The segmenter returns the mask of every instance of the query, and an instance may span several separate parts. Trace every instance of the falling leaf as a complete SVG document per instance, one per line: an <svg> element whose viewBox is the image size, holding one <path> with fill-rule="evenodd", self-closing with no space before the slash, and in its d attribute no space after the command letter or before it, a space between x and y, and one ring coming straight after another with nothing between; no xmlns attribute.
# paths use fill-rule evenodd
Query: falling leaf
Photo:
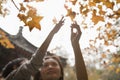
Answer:
<svg viewBox="0 0 120 80"><path fill-rule="evenodd" d="M6 48L14 48L14 46L10 41L4 32L0 30L0 44Z"/></svg>
<svg viewBox="0 0 120 80"><path fill-rule="evenodd" d="M98 3L102 2L99 0L93 0L93 2Z"/></svg>
<svg viewBox="0 0 120 80"><path fill-rule="evenodd" d="M94 2L89 2L89 4L87 5L91 6L89 7L96 6L96 3Z"/></svg>
<svg viewBox="0 0 120 80"><path fill-rule="evenodd" d="M113 9L114 3L115 2L111 2L108 0L109 1L104 1L103 4L108 8Z"/></svg>
<svg viewBox="0 0 120 80"><path fill-rule="evenodd" d="M43 17L41 16L35 16L31 18L33 19L29 21L28 21L25 26L29 26L30 31L35 27L36 28L40 30L41 30L40 22Z"/></svg>
<svg viewBox="0 0 120 80"><path fill-rule="evenodd" d="M28 17L23 14L20 14L20 12L17 16L18 18L26 24L27 20Z"/></svg>
<svg viewBox="0 0 120 80"><path fill-rule="evenodd" d="M106 12L102 10L102 5L98 5L99 11L100 16L101 15L105 15Z"/></svg>
<svg viewBox="0 0 120 80"><path fill-rule="evenodd" d="M22 3L20 3L20 11L21 11L25 12L26 10L26 9Z"/></svg>
<svg viewBox="0 0 120 80"><path fill-rule="evenodd" d="M97 31L100 31L101 29L101 27L99 27L98 26Z"/></svg>
<svg viewBox="0 0 120 80"><path fill-rule="evenodd" d="M116 10L118 11L114 11L114 16L115 14L116 19L120 17L120 9Z"/></svg>
<svg viewBox="0 0 120 80"><path fill-rule="evenodd" d="M74 17L75 19L76 13L71 10L73 9L67 9L67 13L68 12L66 16L69 16L73 22Z"/></svg>
<svg viewBox="0 0 120 80"><path fill-rule="evenodd" d="M64 4L65 9L68 9L68 5L66 4Z"/></svg>
<svg viewBox="0 0 120 80"><path fill-rule="evenodd" d="M70 0L68 1L72 2L73 5L75 5L77 1L78 0Z"/></svg>
<svg viewBox="0 0 120 80"><path fill-rule="evenodd" d="M104 43L104 45L108 46L109 45L108 41L105 40Z"/></svg>
<svg viewBox="0 0 120 80"><path fill-rule="evenodd" d="M106 54L104 53L102 53L101 56L102 58L106 58Z"/></svg>
<svg viewBox="0 0 120 80"><path fill-rule="evenodd" d="M120 4L120 0L116 0L117 5L119 2Z"/></svg>
<svg viewBox="0 0 120 80"><path fill-rule="evenodd" d="M81 4L80 9L80 13L86 16L87 16L87 14L89 11L87 4L86 6L82 6Z"/></svg>
<svg viewBox="0 0 120 80"><path fill-rule="evenodd" d="M93 10L92 19L92 20L94 23L95 24L96 24L100 21L104 21L104 17L96 15L96 10Z"/></svg>
<svg viewBox="0 0 120 80"><path fill-rule="evenodd" d="M27 6L29 9L29 11L27 13L29 17L31 17L37 14L36 10L37 12L36 8L35 8L31 6L27 5Z"/></svg>
<svg viewBox="0 0 120 80"><path fill-rule="evenodd" d="M108 22L106 25L107 29L110 29L112 26L112 24Z"/></svg>
<svg viewBox="0 0 120 80"><path fill-rule="evenodd" d="M101 16L93 15L92 17L92 21L96 24L100 21L104 21L104 18Z"/></svg>

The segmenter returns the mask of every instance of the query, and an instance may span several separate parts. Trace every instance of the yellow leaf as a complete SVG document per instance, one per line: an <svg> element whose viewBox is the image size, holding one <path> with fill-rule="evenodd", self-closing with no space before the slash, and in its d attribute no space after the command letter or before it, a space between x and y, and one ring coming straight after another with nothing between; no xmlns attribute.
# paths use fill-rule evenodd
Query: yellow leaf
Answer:
<svg viewBox="0 0 120 80"><path fill-rule="evenodd" d="M104 53L102 54L101 55L102 58L106 58L106 54Z"/></svg>
<svg viewBox="0 0 120 80"><path fill-rule="evenodd" d="M29 9L28 13L27 13L29 17L31 17L37 14L36 10L37 12L36 8L35 8L31 6L27 5L27 6Z"/></svg>
<svg viewBox="0 0 120 80"><path fill-rule="evenodd" d="M73 5L75 5L77 1L78 0L70 0L68 1L72 2Z"/></svg>
<svg viewBox="0 0 120 80"><path fill-rule="evenodd" d="M20 11L21 11L25 12L26 8L24 7L22 3L20 3Z"/></svg>
<svg viewBox="0 0 120 80"><path fill-rule="evenodd" d="M102 5L98 5L100 15L104 15L106 12L102 10Z"/></svg>
<svg viewBox="0 0 120 80"><path fill-rule="evenodd" d="M92 17L92 21L96 24L100 21L104 21L104 18L101 16L93 15Z"/></svg>
<svg viewBox="0 0 120 80"><path fill-rule="evenodd" d="M89 6L92 7L92 6L96 6L96 3L94 2L89 2Z"/></svg>
<svg viewBox="0 0 120 80"><path fill-rule="evenodd" d="M111 28L112 26L112 24L108 22L106 25L107 28Z"/></svg>
<svg viewBox="0 0 120 80"><path fill-rule="evenodd" d="M0 30L0 44L6 48L14 48L14 46L9 40L4 32Z"/></svg>
<svg viewBox="0 0 120 80"><path fill-rule="evenodd" d="M89 11L87 4L86 6L82 6L82 4L80 8L80 13L81 13L86 16L87 16L87 14Z"/></svg>
<svg viewBox="0 0 120 80"><path fill-rule="evenodd" d="M105 5L106 5L107 8L113 9L114 3L115 2L110 2L109 0L102 3Z"/></svg>
<svg viewBox="0 0 120 80"><path fill-rule="evenodd" d="M101 29L101 27L99 27L98 26L97 31L100 31Z"/></svg>
<svg viewBox="0 0 120 80"><path fill-rule="evenodd" d="M67 13L68 12L66 16L69 16L73 22L74 17L75 19L76 13L71 10L73 9L67 9Z"/></svg>
<svg viewBox="0 0 120 80"><path fill-rule="evenodd" d="M41 16L35 16L31 18L33 19L29 21L28 21L25 26L29 26L30 31L35 27L40 30L41 30L41 27L39 22L40 22L43 17Z"/></svg>
<svg viewBox="0 0 120 80"><path fill-rule="evenodd" d="M93 2L98 3L102 2L99 0L93 0Z"/></svg>
<svg viewBox="0 0 120 80"><path fill-rule="evenodd" d="M104 44L107 46L109 45L108 41L105 40Z"/></svg>
<svg viewBox="0 0 120 80"><path fill-rule="evenodd" d="M116 0L117 3L120 3L120 0Z"/></svg>
<svg viewBox="0 0 120 80"><path fill-rule="evenodd" d="M118 11L114 11L115 17L118 18L120 17L120 9L116 10Z"/></svg>
<svg viewBox="0 0 120 80"><path fill-rule="evenodd" d="M28 17L23 14L20 14L20 12L17 16L18 18L26 24L27 19Z"/></svg>

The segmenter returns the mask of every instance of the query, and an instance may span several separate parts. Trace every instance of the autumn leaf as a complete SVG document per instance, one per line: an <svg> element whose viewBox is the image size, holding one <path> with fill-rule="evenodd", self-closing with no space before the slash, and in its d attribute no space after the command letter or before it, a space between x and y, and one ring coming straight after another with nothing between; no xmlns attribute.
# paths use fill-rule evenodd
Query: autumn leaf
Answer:
<svg viewBox="0 0 120 80"><path fill-rule="evenodd" d="M68 1L72 2L73 5L75 5L77 1L78 0L70 0Z"/></svg>
<svg viewBox="0 0 120 80"><path fill-rule="evenodd" d="M115 2L111 2L108 0L106 1L104 1L103 4L108 8L113 9L114 3Z"/></svg>
<svg viewBox="0 0 120 80"><path fill-rule="evenodd" d="M35 8L31 6L27 5L28 9L29 7L29 12L28 10L27 14L30 18L31 17L37 14L36 10L37 12L36 8Z"/></svg>
<svg viewBox="0 0 120 80"><path fill-rule="evenodd" d="M104 43L104 45L108 46L109 45L108 41L105 40Z"/></svg>
<svg viewBox="0 0 120 80"><path fill-rule="evenodd" d="M67 15L65 16L69 16L73 22L74 17L75 19L76 13L71 10L73 9L67 9Z"/></svg>
<svg viewBox="0 0 120 80"><path fill-rule="evenodd" d="M104 21L104 18L101 16L93 15L92 18L92 22L93 20L94 24L96 24L100 21Z"/></svg>
<svg viewBox="0 0 120 80"><path fill-rule="evenodd" d="M106 54L104 53L102 53L101 56L102 58L106 58Z"/></svg>
<svg viewBox="0 0 120 80"><path fill-rule="evenodd" d="M100 16L96 15L96 10L93 10L92 19L92 20L94 23L95 24L96 24L100 21L104 21L104 17L102 16Z"/></svg>
<svg viewBox="0 0 120 80"><path fill-rule="evenodd" d="M98 5L99 11L100 16L101 15L105 15L106 12L102 10L102 5Z"/></svg>
<svg viewBox="0 0 120 80"><path fill-rule="evenodd" d="M94 2L89 2L89 4L87 5L91 6L89 7L96 6L96 3Z"/></svg>
<svg viewBox="0 0 120 80"><path fill-rule="evenodd" d="M4 32L0 30L0 44L6 48L14 48L14 45L10 42L8 38Z"/></svg>
<svg viewBox="0 0 120 80"><path fill-rule="evenodd" d="M43 17L41 16L32 16L32 20L28 21L25 25L25 26L29 26L30 31L35 27L36 28L40 30L41 30L40 22Z"/></svg>
<svg viewBox="0 0 120 80"><path fill-rule="evenodd" d="M27 20L28 17L23 14L20 14L20 12L17 16L18 18L26 24Z"/></svg>
<svg viewBox="0 0 120 80"><path fill-rule="evenodd" d="M100 31L101 29L101 27L99 27L98 26L97 31Z"/></svg>
<svg viewBox="0 0 120 80"><path fill-rule="evenodd" d="M81 13L86 16L87 16L87 14L89 11L87 4L86 6L81 5L80 8L80 13Z"/></svg>
<svg viewBox="0 0 120 80"><path fill-rule="evenodd" d="M99 0L93 0L93 2L98 3L102 2Z"/></svg>
<svg viewBox="0 0 120 80"><path fill-rule="evenodd" d="M106 25L107 29L109 29L113 26L112 25L111 23L107 23Z"/></svg>
<svg viewBox="0 0 120 80"><path fill-rule="evenodd" d="M26 10L26 9L22 3L20 3L20 11L21 11L25 12Z"/></svg>
<svg viewBox="0 0 120 80"><path fill-rule="evenodd" d="M116 18L116 19L120 17L120 9L116 10L118 11L114 11L114 15Z"/></svg>
<svg viewBox="0 0 120 80"><path fill-rule="evenodd" d="M119 2L120 4L120 0L116 0L117 5Z"/></svg>

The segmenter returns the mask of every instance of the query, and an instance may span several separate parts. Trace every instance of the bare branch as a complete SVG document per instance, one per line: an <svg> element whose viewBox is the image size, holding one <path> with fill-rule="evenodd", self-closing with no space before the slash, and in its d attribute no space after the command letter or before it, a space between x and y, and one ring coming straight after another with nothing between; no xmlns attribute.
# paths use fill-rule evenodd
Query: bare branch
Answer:
<svg viewBox="0 0 120 80"><path fill-rule="evenodd" d="M20 11L16 4L15 4L14 0L11 0L17 9L18 10Z"/></svg>

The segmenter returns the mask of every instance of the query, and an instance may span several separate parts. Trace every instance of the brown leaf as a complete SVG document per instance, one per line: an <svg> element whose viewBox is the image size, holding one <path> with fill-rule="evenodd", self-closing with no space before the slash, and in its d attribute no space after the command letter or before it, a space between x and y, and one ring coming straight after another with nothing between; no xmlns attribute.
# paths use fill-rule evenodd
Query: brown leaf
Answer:
<svg viewBox="0 0 120 80"><path fill-rule="evenodd" d="M89 2L89 4L87 5L91 6L89 7L96 6L96 3L94 2Z"/></svg>
<svg viewBox="0 0 120 80"><path fill-rule="evenodd" d="M18 18L26 24L27 20L28 17L23 14L20 14L20 12L17 16Z"/></svg>
<svg viewBox="0 0 120 80"><path fill-rule="evenodd" d="M104 1L103 4L106 5L107 8L113 9L114 3L115 2L111 2L108 0L106 1Z"/></svg>
<svg viewBox="0 0 120 80"><path fill-rule="evenodd" d="M69 16L73 22L74 17L75 19L76 13L71 10L73 9L67 9L67 13L68 12L66 16Z"/></svg>
<svg viewBox="0 0 120 80"><path fill-rule="evenodd" d="M97 16L96 14L96 10L93 10L92 19L92 20L94 23L95 24L96 24L100 21L104 21L104 18L101 16Z"/></svg>
<svg viewBox="0 0 120 80"><path fill-rule="evenodd" d="M22 3L20 3L20 11L21 11L25 12L26 10L26 9Z"/></svg>
<svg viewBox="0 0 120 80"><path fill-rule="evenodd" d="M87 14L89 11L87 4L86 6L81 5L80 9L80 13L81 13L86 16L87 16Z"/></svg>
<svg viewBox="0 0 120 80"><path fill-rule="evenodd" d="M102 10L102 5L98 5L100 15L105 15L106 12Z"/></svg>
<svg viewBox="0 0 120 80"><path fill-rule="evenodd" d="M0 30L0 44L6 48L14 48L14 46L10 41L4 32Z"/></svg>
<svg viewBox="0 0 120 80"><path fill-rule="evenodd" d="M40 30L41 30L41 27L39 22L40 22L43 17L41 16L36 16L32 17L32 20L28 21L25 26L29 26L30 31L35 27L36 28Z"/></svg>
<svg viewBox="0 0 120 80"><path fill-rule="evenodd" d="M116 0L117 5L119 2L120 4L120 0Z"/></svg>
<svg viewBox="0 0 120 80"><path fill-rule="evenodd" d="M72 2L73 5L75 5L77 1L78 0L70 0L68 1Z"/></svg>

